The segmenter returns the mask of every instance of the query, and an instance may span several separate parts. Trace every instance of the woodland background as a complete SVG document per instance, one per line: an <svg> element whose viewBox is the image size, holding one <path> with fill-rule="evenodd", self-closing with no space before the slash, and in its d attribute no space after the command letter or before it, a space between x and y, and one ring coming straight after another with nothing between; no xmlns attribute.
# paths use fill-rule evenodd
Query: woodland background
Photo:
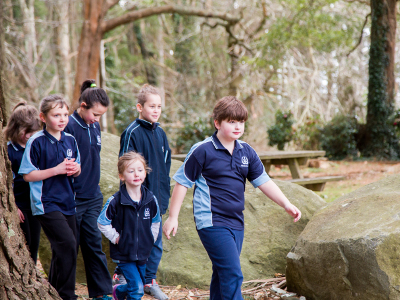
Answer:
<svg viewBox="0 0 400 300"><path fill-rule="evenodd" d="M96 78L99 85L106 90L113 104L102 121L103 130L118 134L138 116L134 108L139 87L147 82L159 87L163 94L163 112L160 120L176 152L186 152L192 144L213 132L210 117L214 103L225 95L237 95L249 108L250 116L243 139L259 150L270 149L268 142L275 138L280 149L310 149L339 147L338 152L327 154L334 158L369 156L358 147L357 135L367 121L370 46L371 40L371 4L391 2L395 22L397 1L331 0L178 0L174 1L60 0L2 0L5 32L5 71L4 82L8 112L19 100L24 99L37 106L41 98L51 93L63 93L75 106L79 95L79 83L88 78ZM389 112L385 117L390 124L395 124L400 101L397 91L400 78L394 75L394 90ZM393 74L399 74L399 53L394 51ZM344 137L338 141L337 126L346 132ZM385 158L399 158L398 152L389 151ZM394 46L399 46L399 39L395 35ZM390 132L398 130L395 125Z"/></svg>

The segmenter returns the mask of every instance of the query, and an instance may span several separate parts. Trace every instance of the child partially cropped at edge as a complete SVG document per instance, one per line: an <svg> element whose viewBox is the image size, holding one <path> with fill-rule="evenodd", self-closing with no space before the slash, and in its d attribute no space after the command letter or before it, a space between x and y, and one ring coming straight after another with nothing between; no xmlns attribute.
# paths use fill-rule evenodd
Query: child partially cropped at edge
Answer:
<svg viewBox="0 0 400 300"><path fill-rule="evenodd" d="M136 107L139 113L139 117L127 127L121 135L119 157L129 151L134 151L142 154L147 162L152 171L146 178L143 184L156 196L162 216L168 208L170 193L170 179L169 175L171 164L171 152L165 132L159 125L158 121L161 115L161 97L158 89L150 85L146 84L140 89L138 96L138 101ZM160 222L160 228L158 237L154 245L147 264L146 271L146 284L144 288L145 293L149 294L160 300L169 299L160 288L156 280L156 275L163 251L162 244L162 231Z"/></svg>
<svg viewBox="0 0 400 300"><path fill-rule="evenodd" d="M143 156L130 150L118 159L118 171L122 184L119 191L109 198L102 211L98 219L98 226L101 231L110 241L110 255L113 260L118 263L118 268L123 274L126 280L126 284L116 284L113 288L113 299L117 300L128 299L126 300L141 299L144 293L145 276L146 264L154 243L158 236L161 221L157 201L152 192L142 185L145 179L149 169Z"/></svg>
<svg viewBox="0 0 400 300"><path fill-rule="evenodd" d="M39 221L32 214L30 203L30 187L28 182L24 181L23 176L18 174L27 141L35 132L41 129L41 127L38 110L29 104L28 106L26 101L20 101L14 108L4 132L6 140L8 140L7 146L8 152L8 156L12 166L13 180L13 189L15 201L18 208L18 213L20 220L20 226L25 236L31 256L36 265L40 238L41 227Z"/></svg>
<svg viewBox="0 0 400 300"><path fill-rule="evenodd" d="M217 131L210 137L194 145L189 152L184 162L172 179L177 182L172 193L169 217L163 227L163 232L169 240L171 233L174 237L178 228L178 217L180 209L188 188L196 186L193 198L194 216L198 235L212 262L213 270L210 287L210 300L223 299L242 299L241 288L243 277L240 264L240 256L244 234L244 195L246 179L250 181L254 187L258 187L264 194L285 209L287 213L293 217L296 223L301 217L301 211L290 202L275 183L268 176L256 152L246 143L238 139L244 134L245 121L248 117L247 110L243 103L234 97L228 96L219 100L215 106L213 112L214 125Z"/></svg>

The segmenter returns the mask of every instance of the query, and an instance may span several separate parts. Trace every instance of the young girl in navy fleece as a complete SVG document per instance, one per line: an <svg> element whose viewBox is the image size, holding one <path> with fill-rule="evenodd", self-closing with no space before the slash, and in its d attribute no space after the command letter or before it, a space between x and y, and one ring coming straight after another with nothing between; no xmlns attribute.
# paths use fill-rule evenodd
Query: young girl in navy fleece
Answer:
<svg viewBox="0 0 400 300"><path fill-rule="evenodd" d="M81 173L74 181L76 209L77 241L77 246L81 248L82 256L84 260L89 297L98 300L106 300L112 298L107 295L112 293L112 283L110 274L107 268L107 263L105 254L102 250L102 237L97 225L97 220L103 205L103 196L100 190L99 182L100 180L100 166L101 134L99 120L102 115L106 112L109 104L109 99L106 93L103 89L97 87L94 80L87 80L82 83L81 90L81 95L79 99L79 107L73 114L69 116L69 121L64 131L73 135L77 141L81 156Z"/></svg>
<svg viewBox="0 0 400 300"><path fill-rule="evenodd" d="M4 130L5 137L7 141L8 156L12 166L13 180L13 189L15 201L18 208L18 213L20 220L20 226L25 236L28 248L32 258L36 264L40 238L40 231L41 229L39 221L32 215L30 204L30 190L29 183L24 181L22 176L18 172L28 139L37 131L41 129L39 113L35 107L28 105L26 101L20 101L14 108L8 122L7 126Z"/></svg>
<svg viewBox="0 0 400 300"><path fill-rule="evenodd" d="M77 256L76 249L76 237L75 202L74 197L73 178L80 174L80 157L78 148L75 138L71 135L63 131L68 122L68 106L62 95L54 94L41 99L39 116L42 122L46 124L46 128L36 133L28 140L19 171L19 174L23 175L24 180L30 183L31 195L31 207L33 215L37 218L50 242L52 251L52 257L48 279L50 283L57 291L63 300L73 300L77 299L75 292L76 260Z"/></svg>
<svg viewBox="0 0 400 300"><path fill-rule="evenodd" d="M100 230L110 241L110 256L117 263L119 268L126 280L126 284L116 284L113 288L113 299L141 299L144 293L146 263L149 257L155 241L157 239L161 221L157 201L152 192L142 185L149 169L143 156L135 152L131 151L120 157L118 161L118 171L122 184L119 191L109 198L102 211L98 219L98 225Z"/></svg>

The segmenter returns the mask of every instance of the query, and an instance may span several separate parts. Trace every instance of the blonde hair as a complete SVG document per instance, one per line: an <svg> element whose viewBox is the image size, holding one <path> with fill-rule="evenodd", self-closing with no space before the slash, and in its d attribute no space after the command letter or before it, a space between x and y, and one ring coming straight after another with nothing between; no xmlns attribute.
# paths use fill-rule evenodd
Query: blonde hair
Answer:
<svg viewBox="0 0 400 300"><path fill-rule="evenodd" d="M143 106L144 104L147 100L147 96L150 95L158 95L161 99L161 95L159 91L156 87L153 86L148 84L144 84L141 88L138 95L138 99L137 103Z"/></svg>
<svg viewBox="0 0 400 300"><path fill-rule="evenodd" d="M37 109L32 105L28 105L26 101L22 100L14 107L6 128L3 131L5 135L6 140L10 140L13 142L18 142L21 133L32 133L41 129L41 122L39 118L39 113Z"/></svg>
<svg viewBox="0 0 400 300"><path fill-rule="evenodd" d="M47 115L50 110L58 106L58 107L63 108L64 106L65 105L69 111L69 106L63 95L59 94L53 94L43 98L40 103L39 109L42 114Z"/></svg>
<svg viewBox="0 0 400 300"><path fill-rule="evenodd" d="M151 173L151 169L147 164L145 158L139 153L133 151L129 151L120 157L117 164L118 168L118 172L121 176L123 173L130 164L133 163L138 160L143 163L146 173L147 175L150 171Z"/></svg>

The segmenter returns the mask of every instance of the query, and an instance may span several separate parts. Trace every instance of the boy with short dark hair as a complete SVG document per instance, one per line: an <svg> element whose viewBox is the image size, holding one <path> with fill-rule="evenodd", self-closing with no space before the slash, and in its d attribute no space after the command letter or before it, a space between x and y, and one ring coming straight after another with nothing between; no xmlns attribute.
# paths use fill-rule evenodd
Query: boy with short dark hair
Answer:
<svg viewBox="0 0 400 300"><path fill-rule="evenodd" d="M243 279L240 263L240 255L244 233L244 220L243 216L245 183L247 178L254 187L258 187L265 195L284 208L288 214L294 217L295 222L301 218L301 211L289 201L274 182L268 177L256 152L245 142L238 140L243 134L245 122L248 117L247 110L243 103L234 97L228 96L219 100L213 110L214 125L217 130L214 135L197 144L192 147L185 160L173 178L177 182L172 194L169 216L163 227L163 232L169 240L171 232L175 236L178 226L178 219L179 211L188 188L196 186L193 198L194 217L198 234L213 264L213 273L210 286L210 299L243 299L241 293L241 286Z"/></svg>

